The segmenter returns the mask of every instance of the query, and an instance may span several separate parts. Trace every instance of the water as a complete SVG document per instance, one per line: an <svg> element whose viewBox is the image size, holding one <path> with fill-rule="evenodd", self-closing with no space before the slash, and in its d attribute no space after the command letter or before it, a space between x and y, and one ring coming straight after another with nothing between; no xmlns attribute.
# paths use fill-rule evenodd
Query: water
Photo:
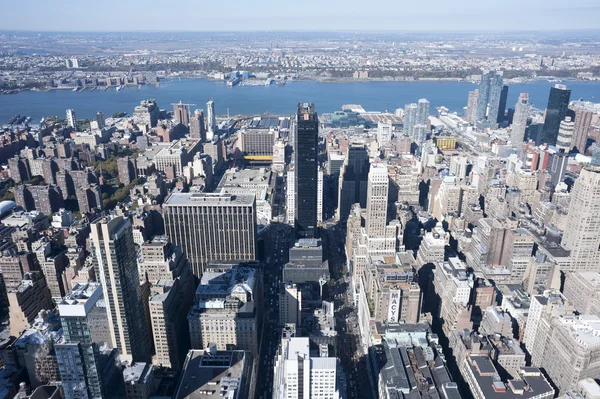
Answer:
<svg viewBox="0 0 600 399"><path fill-rule="evenodd" d="M191 108L204 108L207 100L213 97L217 114L225 116L228 107L231 114L292 114L298 102L307 101L314 102L319 113L338 111L343 104L359 104L369 111L393 110L426 97L434 107L443 106L460 113L466 104L469 91L475 89L478 85L462 82L365 82L325 83L310 81L289 82L284 86L248 86L228 87L225 83L196 79L175 79L158 87L151 85L136 87L127 87L118 92L113 87L105 92L103 88L94 91L74 92L67 90L43 92L23 92L13 95L0 95L0 124L6 123L8 119L17 114L31 115L33 122L37 122L43 117L54 115L64 118L66 109L74 108L79 119L94 117L97 111L103 111L106 116L123 111L131 115L135 106L144 98L156 98L161 109L172 109L171 103L180 102L197 104ZM545 109L550 89L555 84L544 80L531 83L510 85L507 107L512 107L516 102L520 92L528 92L533 107ZM586 82L575 81L566 83L572 90L571 99L582 99L596 102L600 101L600 82Z"/></svg>

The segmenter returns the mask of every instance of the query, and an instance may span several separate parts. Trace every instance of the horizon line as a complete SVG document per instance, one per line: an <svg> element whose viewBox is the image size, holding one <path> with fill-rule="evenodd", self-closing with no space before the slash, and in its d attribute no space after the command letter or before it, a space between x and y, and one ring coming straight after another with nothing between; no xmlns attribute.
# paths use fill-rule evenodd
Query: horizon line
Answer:
<svg viewBox="0 0 600 399"><path fill-rule="evenodd" d="M476 29L472 30L458 29L425 29L420 30L416 29L309 29L243 29L237 30L233 29L225 30L180 30L162 29L148 30L142 29L120 30L65 30L43 29L39 30L31 29L8 29L0 28L0 32L19 32L42 33L537 33L583 32L600 32L600 28L576 28L554 29L511 29L507 30L493 29Z"/></svg>

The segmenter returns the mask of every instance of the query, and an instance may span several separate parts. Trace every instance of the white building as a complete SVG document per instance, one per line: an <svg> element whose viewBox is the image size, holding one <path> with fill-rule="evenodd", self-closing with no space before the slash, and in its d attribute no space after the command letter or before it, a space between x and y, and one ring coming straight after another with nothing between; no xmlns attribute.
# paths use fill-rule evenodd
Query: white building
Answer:
<svg viewBox="0 0 600 399"><path fill-rule="evenodd" d="M392 138L392 130L393 130L391 122L379 122L377 126L377 141L379 145L379 147L381 147L390 142Z"/></svg>
<svg viewBox="0 0 600 399"><path fill-rule="evenodd" d="M317 185L317 223L320 224L323 222L323 170L319 168L318 172Z"/></svg>
<svg viewBox="0 0 600 399"><path fill-rule="evenodd" d="M75 112L73 109L67 109L66 112L66 117L68 125L72 128L76 130L77 128L77 120Z"/></svg>
<svg viewBox="0 0 600 399"><path fill-rule="evenodd" d="M295 174L293 168L289 168L287 174L287 179L286 202L286 222L293 226L295 222Z"/></svg>
<svg viewBox="0 0 600 399"><path fill-rule="evenodd" d="M217 128L216 116L215 111L214 105L214 101L212 99L207 102L207 132L206 137L207 141L212 141Z"/></svg>
<svg viewBox="0 0 600 399"><path fill-rule="evenodd" d="M310 357L310 342L308 337L283 338L281 347L275 361L274 372L273 399L336 399L340 397L337 384L337 375L338 363L336 357Z"/></svg>

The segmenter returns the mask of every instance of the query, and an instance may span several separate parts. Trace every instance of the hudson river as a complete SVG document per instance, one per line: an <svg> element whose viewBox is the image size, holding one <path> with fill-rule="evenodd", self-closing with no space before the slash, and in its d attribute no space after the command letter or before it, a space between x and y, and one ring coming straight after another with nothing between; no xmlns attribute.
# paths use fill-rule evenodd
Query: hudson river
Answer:
<svg viewBox="0 0 600 399"><path fill-rule="evenodd" d="M135 106L143 99L155 97L160 108L172 110L171 103L180 102L196 104L190 108L205 108L206 101L212 97L215 102L216 114L225 115L228 107L230 114L290 114L294 112L297 103L303 101L314 102L319 113L332 112L340 109L343 104L360 104L368 111L394 110L420 98L427 98L434 107L443 105L453 111L461 113L467 102L468 91L475 89L478 85L462 82L366 82L324 83L311 81L288 82L285 86L248 86L228 87L225 83L196 79L175 79L159 86L125 87L117 92L113 87L105 92L103 87L94 91L73 92L69 90L58 90L46 92L27 91L12 95L0 95L0 126L17 114L32 116L32 123L37 123L43 117L54 115L64 118L66 109L73 108L78 118L90 118L102 110L107 117L117 112L123 111L131 115ZM507 108L513 107L520 92L528 92L532 106L543 110L546 106L550 88L556 83L536 81L531 83L509 85ZM600 82L569 81L564 83L572 89L571 100L582 98L589 101L600 102Z"/></svg>

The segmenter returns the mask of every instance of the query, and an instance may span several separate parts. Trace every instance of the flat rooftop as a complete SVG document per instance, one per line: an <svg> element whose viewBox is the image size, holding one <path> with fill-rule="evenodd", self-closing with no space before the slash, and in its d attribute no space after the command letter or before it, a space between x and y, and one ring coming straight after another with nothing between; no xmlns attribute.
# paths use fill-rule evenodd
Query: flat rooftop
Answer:
<svg viewBox="0 0 600 399"><path fill-rule="evenodd" d="M230 206L251 206L255 200L255 196L242 194L243 195L220 194L210 193L172 193L167 199L164 204L166 206L221 206L225 205Z"/></svg>
<svg viewBox="0 0 600 399"><path fill-rule="evenodd" d="M252 359L250 352L244 351L217 351L207 355L204 350L191 350L188 354L174 399L212 399L220 397L233 398L245 398L247 394L248 379L251 373Z"/></svg>

